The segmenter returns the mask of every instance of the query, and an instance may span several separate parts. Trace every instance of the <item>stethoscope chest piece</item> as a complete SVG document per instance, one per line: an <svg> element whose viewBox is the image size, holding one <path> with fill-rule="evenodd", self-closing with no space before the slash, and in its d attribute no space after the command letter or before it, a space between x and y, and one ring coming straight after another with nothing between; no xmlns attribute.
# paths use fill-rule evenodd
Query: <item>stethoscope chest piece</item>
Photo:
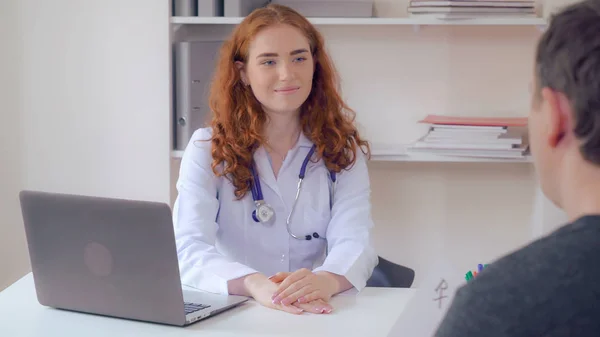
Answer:
<svg viewBox="0 0 600 337"><path fill-rule="evenodd" d="M262 202L258 201L260 202L256 202L256 208L252 213L252 217L255 222L266 223L270 222L270 221L273 217L275 212L271 206L263 201Z"/></svg>

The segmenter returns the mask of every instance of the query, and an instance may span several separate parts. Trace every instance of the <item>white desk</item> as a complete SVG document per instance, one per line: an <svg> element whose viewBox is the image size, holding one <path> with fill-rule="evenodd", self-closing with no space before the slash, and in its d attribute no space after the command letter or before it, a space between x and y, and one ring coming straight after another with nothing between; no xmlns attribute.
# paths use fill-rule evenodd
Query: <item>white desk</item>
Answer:
<svg viewBox="0 0 600 337"><path fill-rule="evenodd" d="M331 302L334 307L334 313L327 315L304 314L298 316L266 308L252 301L208 319L183 328L73 312L44 307L37 302L32 274L28 274L11 286L0 293L0 336L13 337L24 337L37 336L52 337L109 336L113 337L152 336L167 337L171 336L218 337L261 336L338 336L385 337L416 290L414 289L367 288L357 295L339 295L333 298Z"/></svg>

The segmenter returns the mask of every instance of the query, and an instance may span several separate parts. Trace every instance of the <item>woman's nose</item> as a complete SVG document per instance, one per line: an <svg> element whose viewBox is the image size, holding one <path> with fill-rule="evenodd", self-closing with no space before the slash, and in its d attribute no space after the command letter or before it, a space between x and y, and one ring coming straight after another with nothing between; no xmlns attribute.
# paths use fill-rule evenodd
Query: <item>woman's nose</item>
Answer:
<svg viewBox="0 0 600 337"><path fill-rule="evenodd" d="M293 72L292 65L287 63L283 63L279 68L279 76L280 80L287 80L292 79L294 75Z"/></svg>

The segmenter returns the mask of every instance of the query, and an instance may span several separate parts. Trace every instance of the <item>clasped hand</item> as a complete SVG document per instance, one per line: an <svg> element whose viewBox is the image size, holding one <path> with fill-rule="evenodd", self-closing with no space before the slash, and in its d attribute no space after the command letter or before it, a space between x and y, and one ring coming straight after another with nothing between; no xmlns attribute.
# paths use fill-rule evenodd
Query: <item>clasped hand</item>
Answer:
<svg viewBox="0 0 600 337"><path fill-rule="evenodd" d="M338 286L336 280L327 273L314 273L307 269L301 269L293 273L285 272L280 272L267 279L264 275L257 274L251 276L248 280L248 287L254 299L265 306L295 314L299 314L305 311L315 313L330 313L333 309L331 305L327 303L330 299L337 291Z"/></svg>

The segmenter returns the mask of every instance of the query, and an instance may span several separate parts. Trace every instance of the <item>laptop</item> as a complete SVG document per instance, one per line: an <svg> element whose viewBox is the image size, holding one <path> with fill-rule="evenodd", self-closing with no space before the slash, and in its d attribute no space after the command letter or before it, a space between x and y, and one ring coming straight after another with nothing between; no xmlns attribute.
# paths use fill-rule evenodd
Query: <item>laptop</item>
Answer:
<svg viewBox="0 0 600 337"><path fill-rule="evenodd" d="M38 300L41 305L67 310L135 320L181 326L185 326L227 310L247 301L247 297L216 294L184 289L181 284L171 212L168 205L162 203L32 191L20 191L20 199L33 276Z"/></svg>

